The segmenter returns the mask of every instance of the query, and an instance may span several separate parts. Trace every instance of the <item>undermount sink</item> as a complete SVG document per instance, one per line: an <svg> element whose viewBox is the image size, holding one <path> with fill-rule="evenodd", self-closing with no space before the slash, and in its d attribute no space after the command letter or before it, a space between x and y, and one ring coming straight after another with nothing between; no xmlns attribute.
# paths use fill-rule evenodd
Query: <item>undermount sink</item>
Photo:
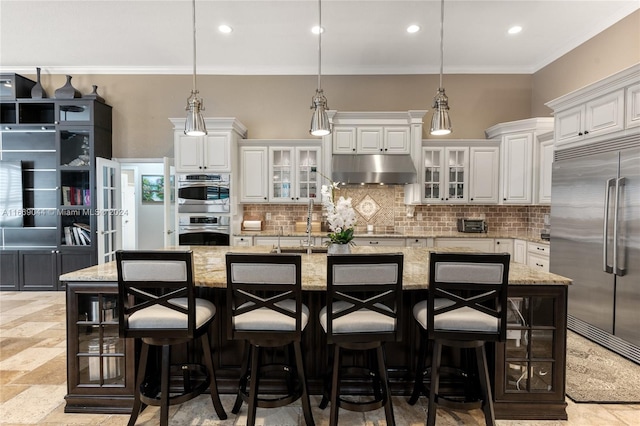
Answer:
<svg viewBox="0 0 640 426"><path fill-rule="evenodd" d="M304 247L281 247L280 252L283 253L290 253L294 254L298 253L303 254L307 253L308 248ZM311 253L327 253L327 247L311 247ZM273 248L270 253L277 253L277 248Z"/></svg>

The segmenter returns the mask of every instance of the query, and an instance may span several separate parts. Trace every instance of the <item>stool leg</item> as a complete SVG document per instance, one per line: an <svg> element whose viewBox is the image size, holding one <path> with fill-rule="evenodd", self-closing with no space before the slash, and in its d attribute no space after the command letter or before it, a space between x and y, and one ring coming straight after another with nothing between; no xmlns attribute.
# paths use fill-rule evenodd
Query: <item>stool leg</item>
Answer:
<svg viewBox="0 0 640 426"><path fill-rule="evenodd" d="M382 387L383 397L385 400L384 406L386 419L388 426L395 426L394 414L393 413L392 400L388 382L388 377L386 369L385 355L384 354L383 344L376 349L377 355L377 361L379 372L379 376L382 382Z"/></svg>
<svg viewBox="0 0 640 426"><path fill-rule="evenodd" d="M211 353L209 338L206 331L201 338L205 363L209 372L210 381L209 384L212 402L217 415L220 420L226 420L227 415L221 403L218 391L216 378Z"/></svg>
<svg viewBox="0 0 640 426"><path fill-rule="evenodd" d="M237 414L240 410L243 400L241 394L246 391L246 385L247 375L249 367L249 359L252 348L250 344L245 340L245 345L241 370L240 374L239 387L238 392L232 411L233 414Z"/></svg>
<svg viewBox="0 0 640 426"><path fill-rule="evenodd" d="M295 353L296 363L296 368L298 371L298 376L302 390L302 402L303 412L305 420L306 426L316 426L312 415L309 396L307 386L307 384L304 367L304 361L302 356L301 345L299 341L293 343Z"/></svg>
<svg viewBox="0 0 640 426"><path fill-rule="evenodd" d="M431 372L431 378L427 420L427 426L434 426L436 418L436 396L439 389L439 372L441 361L442 344L436 340L433 345L433 350Z"/></svg>
<svg viewBox="0 0 640 426"><path fill-rule="evenodd" d="M330 386L333 369L332 368L334 357L332 351L328 349L328 372L324 374L323 385L323 397L319 405L319 408L324 410L328 406L330 399Z"/></svg>
<svg viewBox="0 0 640 426"><path fill-rule="evenodd" d="M339 385L339 378L340 358L341 354L340 347L336 343L334 353L334 358L330 400L331 404L330 411L330 426L337 426L338 422L338 416L339 408L338 397L340 392Z"/></svg>
<svg viewBox="0 0 640 426"><path fill-rule="evenodd" d="M420 341L418 355L418 359L416 367L416 373L414 381L414 386L412 394L408 402L410 405L414 405L418 400L424 388L423 380L424 376L425 364L427 348L427 339L424 332L421 329L420 336Z"/></svg>
<svg viewBox="0 0 640 426"><path fill-rule="evenodd" d="M489 382L489 376L486 357L485 344L476 348L476 354L480 383L483 396L483 409L485 417L485 422L487 426L495 426L495 416L492 398L492 394Z"/></svg>
<svg viewBox="0 0 640 426"><path fill-rule="evenodd" d="M138 366L138 372L136 380L134 396L134 402L130 418L127 426L134 426L140 411L141 407L140 390L146 374L147 361L148 359L149 345L143 342L142 341L141 347L141 351L140 358Z"/></svg>
<svg viewBox="0 0 640 426"><path fill-rule="evenodd" d="M162 348L161 373L161 392L160 413L161 415L160 426L168 426L169 401L169 397L170 353L170 345L163 345Z"/></svg>
<svg viewBox="0 0 640 426"><path fill-rule="evenodd" d="M259 367L259 361L261 353L262 352L260 347L255 347L252 351L250 375L250 388L248 410L247 426L255 426L256 413L258 401L258 397Z"/></svg>

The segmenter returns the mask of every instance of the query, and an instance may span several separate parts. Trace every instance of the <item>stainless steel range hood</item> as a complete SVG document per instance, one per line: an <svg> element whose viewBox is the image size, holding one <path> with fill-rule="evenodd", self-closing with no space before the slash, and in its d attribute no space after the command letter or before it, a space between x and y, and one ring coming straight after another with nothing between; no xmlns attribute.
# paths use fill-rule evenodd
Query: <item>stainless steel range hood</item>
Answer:
<svg viewBox="0 0 640 426"><path fill-rule="evenodd" d="M384 184L403 184L414 183L418 180L416 170L410 155L406 154L395 155L391 154L387 155L377 154L349 154L345 155L333 155L332 164L332 181L353 184L367 183Z"/></svg>

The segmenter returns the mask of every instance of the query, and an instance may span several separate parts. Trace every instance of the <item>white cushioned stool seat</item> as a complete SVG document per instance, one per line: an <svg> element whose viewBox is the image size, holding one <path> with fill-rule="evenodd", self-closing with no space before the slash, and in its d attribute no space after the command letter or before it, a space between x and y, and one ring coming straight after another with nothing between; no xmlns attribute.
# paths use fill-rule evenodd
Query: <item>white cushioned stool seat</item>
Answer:
<svg viewBox="0 0 640 426"><path fill-rule="evenodd" d="M150 307L142 309L134 313L129 316L129 327L133 329L151 329L155 328L166 329L187 329L187 315L170 309L160 305L155 305ZM195 327L199 328L216 315L216 308L214 304L205 299L195 298L196 310ZM174 298L169 300L169 303L186 308L187 306L187 298Z"/></svg>
<svg viewBox="0 0 640 426"><path fill-rule="evenodd" d="M484 332L497 332L499 319L467 307L463 307L439 315L434 318L434 329L439 330L471 331ZM413 309L413 316L423 329L427 329L428 300L424 300L416 303ZM436 308L450 306L454 304L452 301L444 299L437 299L433 302Z"/></svg>
<svg viewBox="0 0 640 426"><path fill-rule="evenodd" d="M296 326L295 319L268 308L264 307L233 317L234 327L238 330L271 331L295 331ZM290 299L275 303L275 305L293 313L295 312L295 300ZM301 304L301 325L303 331L308 323L309 315L309 309L305 304ZM239 306L239 309L249 305L253 305L252 301Z"/></svg>
<svg viewBox="0 0 640 426"><path fill-rule="evenodd" d="M333 332L337 334L346 333L392 332L395 330L396 322L395 318L384 315L377 312L365 309L361 309L338 318L333 321ZM338 313L348 308L354 305L344 301L333 302L333 312ZM326 306L321 309L319 316L319 320L322 327L325 332L327 331L327 308ZM392 312L388 307L382 304L376 304L377 307Z"/></svg>

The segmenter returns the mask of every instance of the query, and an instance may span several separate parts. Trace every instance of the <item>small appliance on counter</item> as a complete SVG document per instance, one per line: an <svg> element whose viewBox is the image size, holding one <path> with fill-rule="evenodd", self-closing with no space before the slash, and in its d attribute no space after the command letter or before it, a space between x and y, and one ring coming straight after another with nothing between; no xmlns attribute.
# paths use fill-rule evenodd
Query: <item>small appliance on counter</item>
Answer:
<svg viewBox="0 0 640 426"><path fill-rule="evenodd" d="M264 230L264 219L260 216L250 216L248 215L243 217L243 220L241 226L241 231L260 231Z"/></svg>
<svg viewBox="0 0 640 426"><path fill-rule="evenodd" d="M465 233L486 233L488 228L487 227L485 220L481 219L457 219L457 231Z"/></svg>

